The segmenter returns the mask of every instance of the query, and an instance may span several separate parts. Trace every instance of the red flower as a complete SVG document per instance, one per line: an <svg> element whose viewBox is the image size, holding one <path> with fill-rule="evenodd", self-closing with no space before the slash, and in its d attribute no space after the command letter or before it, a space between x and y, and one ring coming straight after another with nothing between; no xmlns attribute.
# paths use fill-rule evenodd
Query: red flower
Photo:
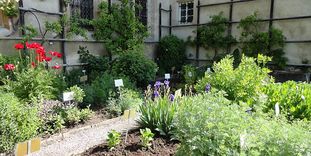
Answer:
<svg viewBox="0 0 311 156"><path fill-rule="evenodd" d="M32 62L31 64L34 69L36 66L35 62Z"/></svg>
<svg viewBox="0 0 311 156"><path fill-rule="evenodd" d="M44 47L41 46L36 49L36 53L41 56L45 56L45 51Z"/></svg>
<svg viewBox="0 0 311 156"><path fill-rule="evenodd" d="M49 53L53 56L60 58L62 58L62 54L58 52L56 52L50 51Z"/></svg>
<svg viewBox="0 0 311 156"><path fill-rule="evenodd" d="M56 65L51 67L54 69L60 69L62 67L58 65Z"/></svg>
<svg viewBox="0 0 311 156"><path fill-rule="evenodd" d="M19 43L15 44L14 48L15 46L15 49L20 50L24 48L24 45L22 43Z"/></svg>
<svg viewBox="0 0 311 156"><path fill-rule="evenodd" d="M40 44L36 42L29 44L27 41L26 43L26 47L29 49L36 49L42 46L40 45L42 44Z"/></svg>
<svg viewBox="0 0 311 156"><path fill-rule="evenodd" d="M4 67L5 70L8 71L13 71L15 68L14 64L5 64Z"/></svg>
<svg viewBox="0 0 311 156"><path fill-rule="evenodd" d="M49 62L53 59L50 57L46 57L43 59L47 62Z"/></svg>

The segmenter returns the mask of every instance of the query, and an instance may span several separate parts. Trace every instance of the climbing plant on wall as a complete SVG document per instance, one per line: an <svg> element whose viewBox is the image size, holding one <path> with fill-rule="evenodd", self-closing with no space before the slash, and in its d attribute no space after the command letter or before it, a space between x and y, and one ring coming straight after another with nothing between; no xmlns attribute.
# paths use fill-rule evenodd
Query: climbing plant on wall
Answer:
<svg viewBox="0 0 311 156"><path fill-rule="evenodd" d="M276 65L280 67L284 67L286 65L287 59L288 58L284 57L285 52L283 50L284 46L285 38L281 30L273 27L269 30L267 31L263 31L262 25L259 20L258 13L255 12L255 13L241 20L241 21L238 28L242 31L241 35L240 40L242 43L241 48L243 53L244 53L249 56L256 57L259 55L257 54L263 54L269 56L273 58L272 60Z"/></svg>
<svg viewBox="0 0 311 156"><path fill-rule="evenodd" d="M222 12L217 15L211 16L211 22L207 25L202 26L198 29L199 45L207 49L211 49L214 51L214 55L212 59L215 61L219 60L224 57L224 55L228 54L227 49L229 45L234 43L237 41L230 35L226 34L228 26L228 19L224 17L223 12Z"/></svg>
<svg viewBox="0 0 311 156"><path fill-rule="evenodd" d="M142 51L143 43L144 43L144 39L148 36L147 29L139 20L135 15L135 8L139 9L138 8L133 1L127 0L121 0L120 3L112 4L111 8L112 9L108 10L108 2L101 2L99 6L100 14L99 12L99 17L93 20L93 25L95 30L94 35L96 39L104 41L104 45L107 51L113 54L119 54L126 53L134 51Z"/></svg>

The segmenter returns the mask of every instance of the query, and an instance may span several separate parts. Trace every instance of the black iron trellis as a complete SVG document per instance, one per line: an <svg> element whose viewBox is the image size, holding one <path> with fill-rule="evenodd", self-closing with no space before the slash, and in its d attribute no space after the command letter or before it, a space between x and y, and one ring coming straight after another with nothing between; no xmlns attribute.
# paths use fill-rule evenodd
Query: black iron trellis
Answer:
<svg viewBox="0 0 311 156"><path fill-rule="evenodd" d="M194 27L198 28L201 26L205 25L209 25L212 23L200 23L200 14L201 8L208 7L223 5L230 5L229 16L229 20L228 25L229 23L228 30L228 35L232 35L232 24L237 24L241 22L239 21L233 21L232 17L233 15L233 5L237 3L251 2L257 0L242 0L236 1L230 0L229 2L225 2L208 4L201 5L199 0L198 0L197 11L197 23L195 24L177 25L163 26L161 20L162 16L161 11L163 10L172 12L172 10L166 10L162 9L162 6L160 2L159 9L159 39L161 39L162 35L162 28L169 28L170 30L170 35L173 28L186 27ZM260 22L269 22L269 31L271 30L274 21L292 20L307 19L311 19L311 15L301 16L289 17L279 18L275 18L274 15L275 4L274 0L271 0L270 7L270 12L269 19L262 19L257 21ZM208 60L200 59L199 56L200 51L200 47L197 43L196 48L196 58L194 59L190 59L188 60L193 60L197 62L198 63L201 61L210 61L212 60ZM284 42L286 43L311 43L311 39L307 40L288 40ZM231 51L231 46L229 46L227 51ZM170 16L170 24L172 20ZM196 40L199 40L198 36Z"/></svg>

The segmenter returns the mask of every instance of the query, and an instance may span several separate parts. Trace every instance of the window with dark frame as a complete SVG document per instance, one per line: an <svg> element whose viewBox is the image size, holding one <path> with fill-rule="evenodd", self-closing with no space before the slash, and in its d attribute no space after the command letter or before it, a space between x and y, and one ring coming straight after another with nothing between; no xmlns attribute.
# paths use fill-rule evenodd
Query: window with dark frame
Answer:
<svg viewBox="0 0 311 156"><path fill-rule="evenodd" d="M136 17L138 17L140 22L146 26L147 26L147 0L135 0L135 4L138 6L135 11Z"/></svg>
<svg viewBox="0 0 311 156"><path fill-rule="evenodd" d="M71 15L76 15L83 19L87 19L89 20L93 19L93 0L71 0L70 7Z"/></svg>
<svg viewBox="0 0 311 156"><path fill-rule="evenodd" d="M194 3L192 2L189 2L185 3L180 3L180 23L191 23L193 20L194 7Z"/></svg>

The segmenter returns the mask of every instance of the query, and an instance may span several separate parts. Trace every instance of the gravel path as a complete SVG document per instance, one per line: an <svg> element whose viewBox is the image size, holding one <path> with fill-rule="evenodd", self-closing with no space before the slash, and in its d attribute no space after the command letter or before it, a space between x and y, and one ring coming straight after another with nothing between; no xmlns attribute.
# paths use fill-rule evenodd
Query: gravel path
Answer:
<svg viewBox="0 0 311 156"><path fill-rule="evenodd" d="M113 129L120 132L124 132L128 129L132 129L137 127L136 123L134 119L129 120L124 120L121 118L109 119L111 120L104 121L98 124L88 126L77 129L72 130L63 134L63 135L59 134L48 139L42 141L41 151L30 155L33 156L62 156L77 155L81 153L94 146L98 145L102 143L106 140L108 132Z"/></svg>

